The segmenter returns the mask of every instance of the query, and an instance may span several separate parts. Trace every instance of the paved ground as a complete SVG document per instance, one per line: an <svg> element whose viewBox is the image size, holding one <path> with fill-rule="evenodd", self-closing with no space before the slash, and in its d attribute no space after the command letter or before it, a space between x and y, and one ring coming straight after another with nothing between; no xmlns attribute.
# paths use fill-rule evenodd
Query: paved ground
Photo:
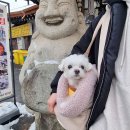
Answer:
<svg viewBox="0 0 130 130"><path fill-rule="evenodd" d="M14 72L15 84L15 88L16 98L16 102L19 102L23 104L23 101L21 95L21 87L19 81L19 74L21 70L21 66L17 65L14 65ZM12 101L15 99L13 98L9 99L5 101Z"/></svg>
<svg viewBox="0 0 130 130"><path fill-rule="evenodd" d="M34 121L34 117L30 116L32 117L30 117L26 115L25 114L22 118L21 116L17 124L12 125L11 128L14 130L29 130L29 129L31 125Z"/></svg>
<svg viewBox="0 0 130 130"><path fill-rule="evenodd" d="M16 96L16 101L22 103L23 103L21 95L21 87L19 81L19 74L21 70L21 66L16 66L15 64L14 69L15 82Z"/></svg>
<svg viewBox="0 0 130 130"><path fill-rule="evenodd" d="M30 116L30 117L26 115L20 117L18 122L16 122L18 123L13 125L10 127L14 130L29 130L29 128L34 121L34 116ZM20 102L20 103L24 104L21 96L21 87L19 81L19 75L21 68L21 66L15 65L14 66L14 70L15 84L15 88L16 98L16 102ZM10 98L12 99L5 100L4 102L9 102L7 101L11 102L9 101L13 102L14 100L14 98ZM16 117L15 116L13 120L18 118Z"/></svg>

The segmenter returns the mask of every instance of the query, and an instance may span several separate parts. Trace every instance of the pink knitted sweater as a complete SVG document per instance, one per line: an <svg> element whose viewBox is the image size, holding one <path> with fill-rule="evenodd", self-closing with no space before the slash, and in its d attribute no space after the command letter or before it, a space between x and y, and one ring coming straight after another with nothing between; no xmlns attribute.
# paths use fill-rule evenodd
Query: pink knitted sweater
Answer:
<svg viewBox="0 0 130 130"><path fill-rule="evenodd" d="M94 87L96 83L97 79L97 71L94 65L92 69L90 70L92 71L87 72L84 78L80 80L79 84L77 84L78 86L75 92L72 96L68 96L68 87L69 85L67 79L62 75L60 79L59 80L57 91L57 109L61 115L65 116L66 117L76 117L78 116L87 109L90 109L92 102L94 90L95 90Z"/></svg>

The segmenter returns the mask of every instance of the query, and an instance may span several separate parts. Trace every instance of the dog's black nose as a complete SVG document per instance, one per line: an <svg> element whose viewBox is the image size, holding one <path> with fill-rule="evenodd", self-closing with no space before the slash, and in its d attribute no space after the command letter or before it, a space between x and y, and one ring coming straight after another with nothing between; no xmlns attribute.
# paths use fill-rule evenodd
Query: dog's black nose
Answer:
<svg viewBox="0 0 130 130"><path fill-rule="evenodd" d="M75 70L75 74L79 74L81 72L79 70Z"/></svg>

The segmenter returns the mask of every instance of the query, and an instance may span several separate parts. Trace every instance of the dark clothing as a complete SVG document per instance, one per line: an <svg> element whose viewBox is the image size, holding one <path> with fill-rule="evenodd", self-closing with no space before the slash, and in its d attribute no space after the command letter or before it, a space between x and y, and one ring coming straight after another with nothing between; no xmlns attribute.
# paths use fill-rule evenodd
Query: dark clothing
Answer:
<svg viewBox="0 0 130 130"><path fill-rule="evenodd" d="M112 80L112 79L114 75L115 62L117 58L121 40L122 35L125 23L127 11L127 8L126 3L120 0L109 0L107 1L111 6L111 18L108 30L105 46L104 51L104 55L102 60L100 74L99 79L96 85L96 89L95 91L93 103L89 119L86 128L87 129L94 123L97 118L103 111L104 110L107 99L109 92ZM72 50L71 54L84 54L90 42L95 28L98 22L104 13L104 10L91 24L84 35L82 37L79 42L75 44ZM99 45L100 29L98 33L89 55L90 62L97 65L98 57L98 49ZM59 71L54 79L51 84L52 92L52 93L56 92L58 81L62 72Z"/></svg>
<svg viewBox="0 0 130 130"><path fill-rule="evenodd" d="M110 5L111 5L115 3L119 3L123 1L121 0L106 0L104 1Z"/></svg>

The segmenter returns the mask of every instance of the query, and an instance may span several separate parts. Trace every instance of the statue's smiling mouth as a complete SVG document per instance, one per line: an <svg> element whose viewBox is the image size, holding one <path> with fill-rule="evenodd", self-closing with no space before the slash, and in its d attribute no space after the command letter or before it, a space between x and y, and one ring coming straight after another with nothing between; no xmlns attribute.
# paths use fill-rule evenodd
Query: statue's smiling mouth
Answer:
<svg viewBox="0 0 130 130"><path fill-rule="evenodd" d="M45 18L44 21L47 25L60 25L63 21L64 19L61 17L55 17L51 18Z"/></svg>

